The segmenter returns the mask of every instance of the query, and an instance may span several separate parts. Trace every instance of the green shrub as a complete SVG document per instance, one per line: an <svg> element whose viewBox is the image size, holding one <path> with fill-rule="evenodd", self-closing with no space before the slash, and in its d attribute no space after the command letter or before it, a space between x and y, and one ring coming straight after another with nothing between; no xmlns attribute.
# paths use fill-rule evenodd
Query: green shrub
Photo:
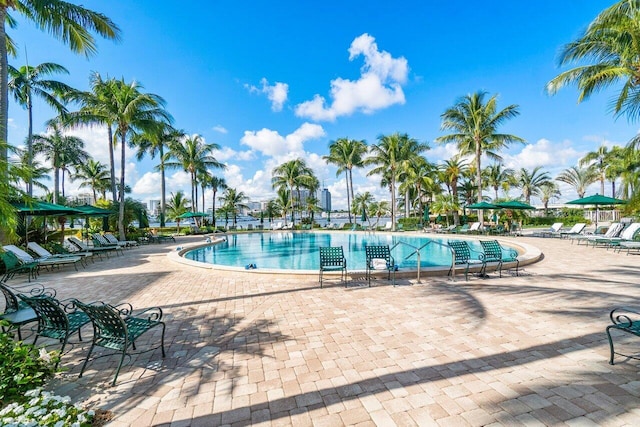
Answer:
<svg viewBox="0 0 640 427"><path fill-rule="evenodd" d="M56 365L59 360L58 352L48 352L43 348L39 349L33 345L14 340L8 333L0 331L0 406L16 401L20 403L27 391L44 384L56 371ZM0 322L0 326L9 327L7 322Z"/></svg>

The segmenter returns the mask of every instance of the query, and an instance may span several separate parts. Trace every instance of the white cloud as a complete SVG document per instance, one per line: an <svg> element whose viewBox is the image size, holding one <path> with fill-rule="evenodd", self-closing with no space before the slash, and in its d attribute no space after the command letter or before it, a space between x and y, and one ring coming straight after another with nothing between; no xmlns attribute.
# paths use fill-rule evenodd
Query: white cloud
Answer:
<svg viewBox="0 0 640 427"><path fill-rule="evenodd" d="M521 168L532 169L539 166L551 168L552 170L563 169L576 164L576 160L580 157L580 153L573 148L571 142L566 140L561 143L555 143L543 138L532 144L525 145L521 152L515 155L504 155L503 157L505 166L510 168L519 169Z"/></svg>
<svg viewBox="0 0 640 427"><path fill-rule="evenodd" d="M298 117L307 117L317 121L332 121L341 116L350 115L358 111L368 114L395 104L405 104L405 97L401 86L406 82L408 74L408 62L404 57L394 58L387 51L379 51L374 38L366 33L354 39L349 49L349 60L351 61L362 55L365 62L361 69L361 75L359 79L354 81L341 78L337 78L331 81L330 95L332 100L330 105L324 97L316 94L312 100L304 102L296 106L295 112Z"/></svg>
<svg viewBox="0 0 640 427"><path fill-rule="evenodd" d="M244 151L236 151L226 145L219 150L214 151L213 156L219 161L223 162L234 159L245 161L255 160L255 154L252 150Z"/></svg>
<svg viewBox="0 0 640 427"><path fill-rule="evenodd" d="M261 87L257 87L252 85L247 84L243 85L252 93L266 94L268 99L271 101L271 109L276 112L282 111L284 103L288 100L288 84L280 82L277 82L271 86L266 78L261 78Z"/></svg>
<svg viewBox="0 0 640 427"><path fill-rule="evenodd" d="M227 129L220 125L217 125L212 128L212 130L213 130L220 133L225 134L229 133Z"/></svg>
<svg viewBox="0 0 640 427"><path fill-rule="evenodd" d="M307 123L304 123L292 133L286 136L282 136L276 131L265 128L258 131L246 131L240 141L243 144L248 146L264 155L279 158L294 158L304 154L303 144L307 141L325 136L325 131L320 125Z"/></svg>

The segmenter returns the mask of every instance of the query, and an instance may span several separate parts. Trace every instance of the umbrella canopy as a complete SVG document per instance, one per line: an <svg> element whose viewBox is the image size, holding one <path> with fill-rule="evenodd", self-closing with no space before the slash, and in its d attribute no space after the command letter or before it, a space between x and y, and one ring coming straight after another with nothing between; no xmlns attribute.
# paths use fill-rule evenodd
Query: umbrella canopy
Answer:
<svg viewBox="0 0 640 427"><path fill-rule="evenodd" d="M83 216L107 216L113 214L114 212L109 210L90 205L84 205L80 206L77 206L73 208L81 212Z"/></svg>
<svg viewBox="0 0 640 427"><path fill-rule="evenodd" d="M500 208L506 209L519 210L535 210L536 208L523 202L516 200L512 200L510 201L497 203L496 206Z"/></svg>
<svg viewBox="0 0 640 427"><path fill-rule="evenodd" d="M206 217L209 215L208 214L200 212L186 212L177 217L183 219L188 218L199 218Z"/></svg>
<svg viewBox="0 0 640 427"><path fill-rule="evenodd" d="M467 208L472 209L482 210L489 209L496 209L500 208L496 205L486 202L482 201L484 202L475 203L467 206Z"/></svg>
<svg viewBox="0 0 640 427"><path fill-rule="evenodd" d="M571 201L567 202L567 204L580 205L586 206L587 205L594 205L596 208L596 219L595 224L597 229L598 221L598 207L601 205L611 205L626 204L627 201L606 196L597 194L591 196L585 197Z"/></svg>
<svg viewBox="0 0 640 427"><path fill-rule="evenodd" d="M20 214L35 216L46 216L67 215L82 214L82 212L74 208L56 204L40 201L36 201L28 204L24 203L12 203L12 204Z"/></svg>

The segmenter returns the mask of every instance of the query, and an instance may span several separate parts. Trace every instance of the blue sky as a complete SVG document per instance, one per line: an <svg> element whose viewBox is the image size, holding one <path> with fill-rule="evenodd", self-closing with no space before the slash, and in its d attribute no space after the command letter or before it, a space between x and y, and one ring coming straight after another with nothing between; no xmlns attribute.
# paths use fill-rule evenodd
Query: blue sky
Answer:
<svg viewBox="0 0 640 427"><path fill-rule="evenodd" d="M332 193L334 208L345 207L345 182L320 158L327 153L330 141L343 137L362 139L374 144L378 135L403 132L432 146L425 156L434 163L452 157L456 148L432 143L440 134L440 115L460 97L480 90L499 95L499 107L517 103L522 114L501 129L528 141L503 152L505 166L514 168L542 166L554 176L600 145L624 145L639 128L607 113L611 91L577 105L577 90L570 86L551 98L544 91L545 83L559 73L557 54L562 45L576 38L591 20L612 2L585 0L541 0L534 2L403 1L394 3L378 1L270 2L193 1L182 7L168 1L87 0L83 5L108 16L122 28L122 40L118 43L98 39L98 54L88 59L72 54L64 45L24 22L9 33L20 46L20 57L9 60L14 67L26 64L25 49L30 65L53 61L69 69L70 75L57 78L77 88L87 89L90 71L143 84L145 91L163 96L178 128L223 146L215 156L229 167L217 173L255 201L266 200L273 194L270 184L272 167L296 157L304 157ZM127 164L127 182L133 189L132 197L140 200L159 199L160 186L153 159L137 162L130 152ZM84 139L90 154L107 164L106 129L94 128L71 131ZM354 173L356 192L370 191L380 200L389 198L388 191L379 187L379 177L366 177L367 169ZM26 110L10 105L10 141L18 145L26 135ZM169 172L168 191L184 190L190 195L188 175L180 171ZM44 122L54 114L48 107L38 102L34 110L35 132L44 132ZM562 201L577 197L572 190L561 184ZM67 193L78 193L77 183L68 183ZM595 193L600 187L595 184L588 193Z"/></svg>

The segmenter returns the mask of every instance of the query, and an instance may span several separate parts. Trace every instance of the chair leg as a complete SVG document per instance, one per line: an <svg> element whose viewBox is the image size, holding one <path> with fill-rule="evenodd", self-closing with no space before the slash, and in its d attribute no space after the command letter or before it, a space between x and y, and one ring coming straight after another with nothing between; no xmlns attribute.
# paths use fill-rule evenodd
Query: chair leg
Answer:
<svg viewBox="0 0 640 427"><path fill-rule="evenodd" d="M165 358L165 353L164 342L166 325L163 322L162 324L162 328L161 343L162 357Z"/></svg>
<svg viewBox="0 0 640 427"><path fill-rule="evenodd" d="M121 368L123 364L124 358L126 354L126 349L124 349L121 356L120 361L115 374L111 385L114 386L115 386L117 378L119 374Z"/></svg>
<svg viewBox="0 0 640 427"><path fill-rule="evenodd" d="M92 341L92 344L89 350L81 369L79 376L79 378L81 378L85 369L87 365L91 354L94 348L95 345Z"/></svg>
<svg viewBox="0 0 640 427"><path fill-rule="evenodd" d="M606 331L609 343L610 349L610 358L609 363L610 365L614 365L614 346L610 331L611 328L615 328L615 326L611 325L606 328Z"/></svg>

